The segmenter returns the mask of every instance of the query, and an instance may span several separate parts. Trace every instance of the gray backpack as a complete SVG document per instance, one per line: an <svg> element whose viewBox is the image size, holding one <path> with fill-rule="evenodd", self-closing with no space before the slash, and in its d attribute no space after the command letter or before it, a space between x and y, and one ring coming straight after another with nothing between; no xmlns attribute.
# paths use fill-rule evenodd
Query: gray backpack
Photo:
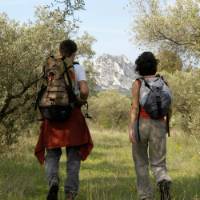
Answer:
<svg viewBox="0 0 200 200"><path fill-rule="evenodd" d="M158 75L157 76L147 79L141 78L139 79L141 83L140 92L140 96L139 103L140 101L140 106L144 108L145 111L149 114L152 119L158 119L167 116L168 113L171 105L172 99L171 91L170 90L167 84L164 80L162 76Z"/></svg>

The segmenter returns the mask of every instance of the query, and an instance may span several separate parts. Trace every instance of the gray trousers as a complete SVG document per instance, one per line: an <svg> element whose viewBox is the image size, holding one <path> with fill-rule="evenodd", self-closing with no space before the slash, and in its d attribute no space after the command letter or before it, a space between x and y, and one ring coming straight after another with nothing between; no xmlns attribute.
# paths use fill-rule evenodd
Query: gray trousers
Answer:
<svg viewBox="0 0 200 200"><path fill-rule="evenodd" d="M139 130L141 141L137 143L132 145L132 150L136 173L137 179L137 188L138 194L140 199L153 199L153 191L150 183L149 176L149 164L150 164L152 171L157 183L163 180L171 181L171 178L167 175L166 160L166 121L147 119L141 119L140 117ZM135 132L137 135L137 129L135 125Z"/></svg>
<svg viewBox="0 0 200 200"><path fill-rule="evenodd" d="M66 165L67 173L67 177L65 181L64 188L66 194L71 192L74 196L78 193L79 187L79 175L81 160L81 158L79 154L79 148L77 147L68 147L66 148L67 160ZM58 174L59 168L59 161L62 153L61 148L56 148L54 149L48 149L46 150L45 167L46 174L49 186L50 187L53 185L59 185L59 172Z"/></svg>

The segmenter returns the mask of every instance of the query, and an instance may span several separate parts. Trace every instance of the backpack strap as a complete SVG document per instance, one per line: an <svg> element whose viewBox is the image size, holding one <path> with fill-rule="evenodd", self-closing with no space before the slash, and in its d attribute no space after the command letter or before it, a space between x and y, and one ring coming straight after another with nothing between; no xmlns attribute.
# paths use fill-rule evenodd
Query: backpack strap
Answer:
<svg viewBox="0 0 200 200"><path fill-rule="evenodd" d="M74 66L69 66L69 68L64 60L63 59L64 71L64 72L66 75L69 85L66 83L66 79L65 78L65 83L69 93L69 97L72 103L75 102L76 102L76 96L73 89L72 83L68 70Z"/></svg>
<svg viewBox="0 0 200 200"><path fill-rule="evenodd" d="M36 98L34 104L34 110L38 110L37 109L39 105L39 103L47 87L46 85L42 84L40 89L37 93Z"/></svg>
<svg viewBox="0 0 200 200"><path fill-rule="evenodd" d="M68 70L74 66L70 66L68 67L65 61L63 61L64 69L64 73L66 74L67 80L69 84L70 88L74 88L72 86L72 82L70 77L69 74ZM66 84L67 84L67 83L66 82Z"/></svg>
<svg viewBox="0 0 200 200"><path fill-rule="evenodd" d="M170 122L169 117L169 113L167 113L166 118L166 126L168 127L166 127L168 135L169 138L170 136L170 129L169 120ZM164 77L158 74L158 75L163 81L166 85L167 86L169 86L167 82L164 78Z"/></svg>
<svg viewBox="0 0 200 200"><path fill-rule="evenodd" d="M87 101L84 105L86 109L85 115L84 113L85 118L92 119L92 117L89 113L89 111L88 113L89 107L88 103Z"/></svg>
<svg viewBox="0 0 200 200"><path fill-rule="evenodd" d="M138 142L142 141L141 140L140 133L140 129L139 131L140 127L139 129L140 123L140 118L141 106L139 102L138 112L137 119L137 134ZM141 79L144 79L142 78L137 78L136 81L138 81L139 85L140 89L141 87Z"/></svg>
<svg viewBox="0 0 200 200"><path fill-rule="evenodd" d="M166 117L166 122L167 128L166 126L167 129L168 137L170 137L170 132L169 119L169 112Z"/></svg>
<svg viewBox="0 0 200 200"><path fill-rule="evenodd" d="M149 84L145 79L144 77L141 77L140 80L144 81L146 87L150 90L152 90L151 86ZM141 88L141 83L140 86Z"/></svg>
<svg viewBox="0 0 200 200"><path fill-rule="evenodd" d="M76 61L75 62L74 60L73 65L78 64L80 63Z"/></svg>
<svg viewBox="0 0 200 200"><path fill-rule="evenodd" d="M141 105L139 104L138 112L137 121L137 130L138 142L142 141L141 140L140 133L140 127L139 129L140 123L140 115L141 109Z"/></svg>

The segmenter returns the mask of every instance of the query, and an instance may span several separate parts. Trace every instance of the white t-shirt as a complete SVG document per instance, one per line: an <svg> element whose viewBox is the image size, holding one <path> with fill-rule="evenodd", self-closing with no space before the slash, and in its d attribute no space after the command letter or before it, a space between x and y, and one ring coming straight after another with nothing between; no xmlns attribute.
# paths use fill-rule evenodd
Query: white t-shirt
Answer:
<svg viewBox="0 0 200 200"><path fill-rule="evenodd" d="M86 74L84 69L82 65L78 64L75 64L74 67L76 78L77 81L84 81L82 80L86 81L87 79L86 78Z"/></svg>
<svg viewBox="0 0 200 200"><path fill-rule="evenodd" d="M80 92L78 82L81 81L85 81L87 80L85 71L82 65L78 64L74 64L74 68L76 79L75 86L74 84L74 89L75 95L79 96L80 94Z"/></svg>

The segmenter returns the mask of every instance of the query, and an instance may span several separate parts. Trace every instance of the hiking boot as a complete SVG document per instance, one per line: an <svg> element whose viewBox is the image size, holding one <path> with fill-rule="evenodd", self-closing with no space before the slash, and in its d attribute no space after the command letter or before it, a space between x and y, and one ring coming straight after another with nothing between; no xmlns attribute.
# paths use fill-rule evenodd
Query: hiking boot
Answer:
<svg viewBox="0 0 200 200"><path fill-rule="evenodd" d="M58 200L58 185L52 185L50 188L47 198L47 200Z"/></svg>
<svg viewBox="0 0 200 200"><path fill-rule="evenodd" d="M170 191L170 186L171 182L166 180L164 180L158 183L158 185L160 190L160 194L161 200L171 200Z"/></svg>

